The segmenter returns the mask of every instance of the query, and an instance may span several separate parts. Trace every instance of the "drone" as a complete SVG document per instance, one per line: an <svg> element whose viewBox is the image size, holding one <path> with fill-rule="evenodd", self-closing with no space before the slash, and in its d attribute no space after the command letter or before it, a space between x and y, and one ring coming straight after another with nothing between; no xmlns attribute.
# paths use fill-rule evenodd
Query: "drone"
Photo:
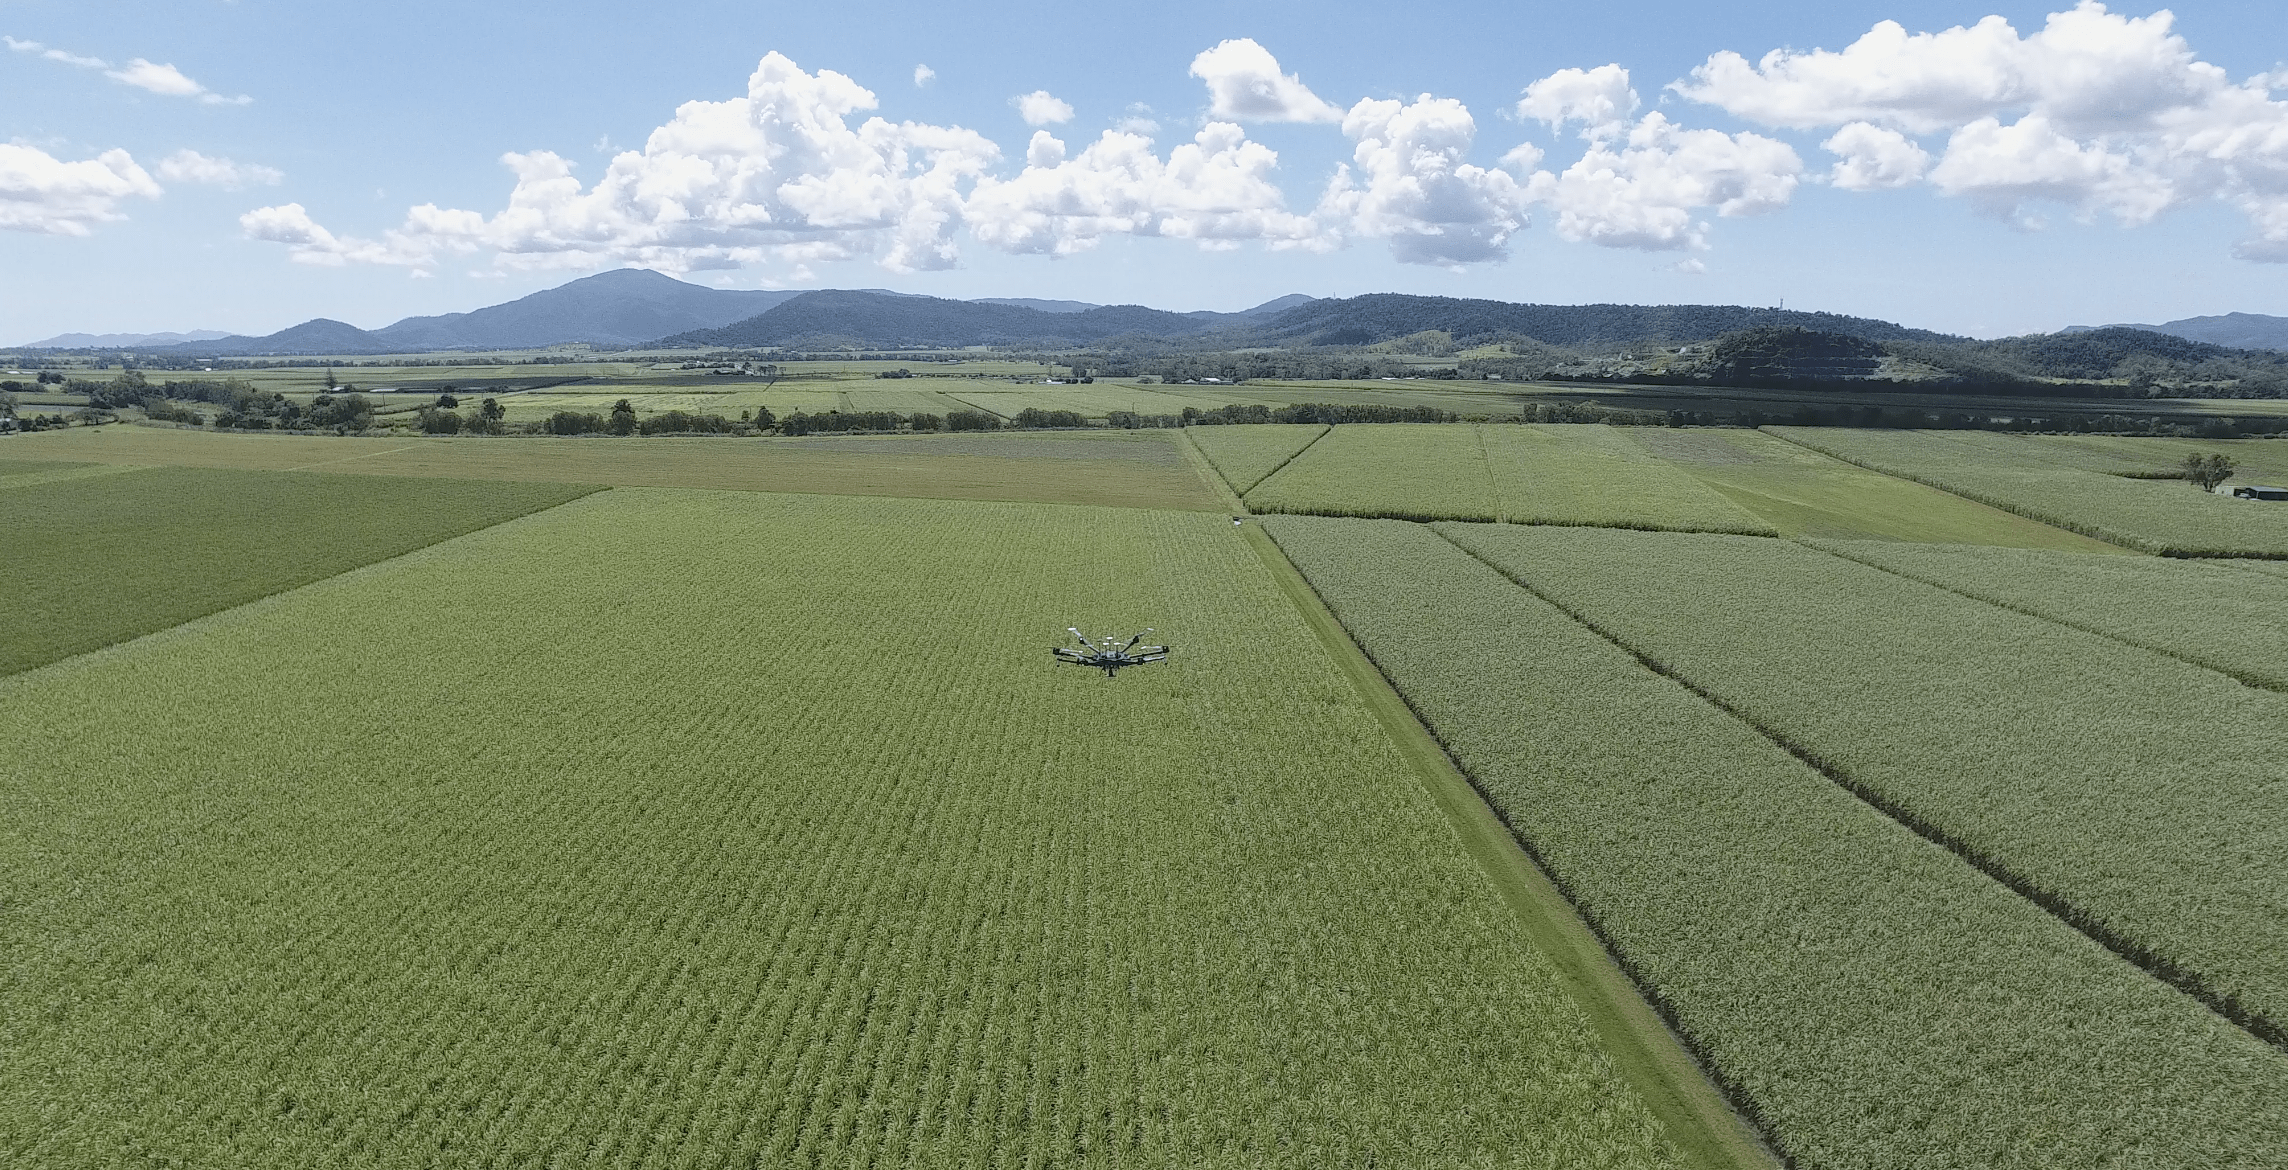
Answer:
<svg viewBox="0 0 2288 1170"><path fill-rule="evenodd" d="M1170 652L1167 645L1139 646L1145 634L1155 632L1148 628L1136 634L1123 646L1115 635L1093 642L1074 627L1067 627L1079 644L1078 648L1052 646L1052 653L1059 662L1075 664L1104 670L1108 678L1114 677L1119 668L1146 665L1164 661Z"/></svg>

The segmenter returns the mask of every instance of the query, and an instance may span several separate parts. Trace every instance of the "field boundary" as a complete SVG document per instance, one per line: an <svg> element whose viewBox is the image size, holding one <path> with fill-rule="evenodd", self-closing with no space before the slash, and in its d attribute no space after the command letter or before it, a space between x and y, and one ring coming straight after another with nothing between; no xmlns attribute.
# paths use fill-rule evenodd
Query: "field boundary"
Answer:
<svg viewBox="0 0 2288 1170"><path fill-rule="evenodd" d="M1321 431L1242 490L1235 485L1235 490L1244 502L1245 495L1261 486L1280 472L1333 432L1335 424L1322 424Z"/></svg>
<svg viewBox="0 0 2288 1170"><path fill-rule="evenodd" d="M1939 589L1954 595L2109 640L2132 648L2162 655L2194 667L2222 675L2251 688L2288 694L2288 686L2275 681L2244 674L2231 668L2197 658L2185 652L2049 613L2041 612L2004 598L1989 596L1872 560L1816 540L1800 539L1796 542L1825 554L1854 562L1900 578Z"/></svg>
<svg viewBox="0 0 2288 1170"><path fill-rule="evenodd" d="M1638 1092L1688 1163L1704 1166L1773 1168L1785 1164L1664 1019L1511 828L1490 805L1369 654L1354 639L1264 528L1248 523L1242 533L1338 667L1376 717L1430 799L1531 942L1546 957L1621 1073Z"/></svg>
<svg viewBox="0 0 2288 1170"><path fill-rule="evenodd" d="M1554 607L1649 670L1680 685L1750 729L1887 818L1951 854L2118 957L2191 998L2269 1046L2288 1050L2288 1028L2241 1005L2235 997L2210 987L2202 975L2110 929L2093 914L2056 893L2046 889L1991 856L1922 819L1919 815L1855 780L1847 772L1698 684L1690 677L1643 652L1600 623L1542 591L1432 527L1441 538L1528 593Z"/></svg>
<svg viewBox="0 0 2288 1170"><path fill-rule="evenodd" d="M356 579L412 558L427 555L447 544L536 517L616 489L609 486L566 485L589 488L576 497L459 533L452 533L388 557L358 565L326 577L284 588L162 628L9 674L0 675L0 697L42 679L132 651L146 643L183 636L251 610L273 606L298 593Z"/></svg>
<svg viewBox="0 0 2288 1170"><path fill-rule="evenodd" d="M1187 462L1193 469L1235 516L1249 512L1240 493L1235 490L1223 473L1187 433L1188 428L1176 428L1176 444L1184 454Z"/></svg>

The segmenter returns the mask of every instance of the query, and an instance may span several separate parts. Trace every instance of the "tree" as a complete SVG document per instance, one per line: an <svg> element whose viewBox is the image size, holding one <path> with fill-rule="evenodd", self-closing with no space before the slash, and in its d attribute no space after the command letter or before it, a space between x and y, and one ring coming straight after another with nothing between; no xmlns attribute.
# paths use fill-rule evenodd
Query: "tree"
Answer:
<svg viewBox="0 0 2288 1170"><path fill-rule="evenodd" d="M623 398L614 403L606 429L612 434L621 436L633 434L637 429L637 421L634 409L628 399Z"/></svg>
<svg viewBox="0 0 2288 1170"><path fill-rule="evenodd" d="M456 396L449 392L440 394L434 403L435 407L443 409L454 409L460 405Z"/></svg>
<svg viewBox="0 0 2288 1170"><path fill-rule="evenodd" d="M497 422L505 418L505 408L492 398L485 398L481 404L480 411L483 418Z"/></svg>
<svg viewBox="0 0 2288 1170"><path fill-rule="evenodd" d="M2213 453L2205 455L2196 453L2187 456L2184 465L2183 477L2204 491L2212 491L2231 477L2237 466L2234 460L2227 456Z"/></svg>
<svg viewBox="0 0 2288 1170"><path fill-rule="evenodd" d="M60 385L66 381L65 375L61 371L43 370L37 376L37 383L41 385L56 384Z"/></svg>

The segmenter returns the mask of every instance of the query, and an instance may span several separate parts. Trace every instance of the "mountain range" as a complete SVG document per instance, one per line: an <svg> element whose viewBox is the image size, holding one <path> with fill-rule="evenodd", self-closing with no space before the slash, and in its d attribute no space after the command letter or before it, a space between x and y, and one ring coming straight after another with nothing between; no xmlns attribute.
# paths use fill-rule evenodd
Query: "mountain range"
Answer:
<svg viewBox="0 0 2288 1170"><path fill-rule="evenodd" d="M2288 317L2235 312L2227 314L2186 318L2158 325L2128 324L2100 327L2074 326L2060 332L2071 333L2090 332L2097 328L2125 328L2161 333L2186 339L2230 348L2288 350Z"/></svg>
<svg viewBox="0 0 2288 1170"><path fill-rule="evenodd" d="M1397 294L1319 300L1295 293L1238 313L1173 312L1141 306L1030 298L949 299L881 290L721 290L690 284L659 273L631 268L589 276L505 303L463 313L409 318L370 332L333 319L318 318L263 337L207 334L66 334L26 348L131 348L182 358L396 354L459 350L516 350L579 342L607 348L886 348L913 346L1146 344L1184 348L1362 346L1436 331L1464 345L1490 340L1528 339L1552 346L1602 348L1704 341L1751 328L1797 328L1879 342L1968 342L1886 321L1833 314L1718 305L1551 305ZM2231 347L2288 349L2288 318L2235 313L2158 325L2109 326ZM2077 326L2053 336L2062 338L2092 331Z"/></svg>
<svg viewBox="0 0 2288 1170"><path fill-rule="evenodd" d="M233 336L225 331L195 330L186 332L84 334L68 333L24 345L24 349L78 349L158 347L190 342L215 340Z"/></svg>

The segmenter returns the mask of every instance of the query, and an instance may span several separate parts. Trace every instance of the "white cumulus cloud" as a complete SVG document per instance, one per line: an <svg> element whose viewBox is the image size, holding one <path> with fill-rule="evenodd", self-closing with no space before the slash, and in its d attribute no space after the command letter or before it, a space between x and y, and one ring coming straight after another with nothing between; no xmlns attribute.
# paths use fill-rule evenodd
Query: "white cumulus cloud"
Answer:
<svg viewBox="0 0 2288 1170"><path fill-rule="evenodd" d="M1566 240L1653 251L1704 248L1707 225L1696 214L1707 208L1724 217L1769 213L1787 205L1800 178L1802 161L1788 144L1754 134L1687 129L1652 111L1622 135L1598 136L1580 159L1560 173L1536 172L1529 185L1532 198L1557 212L1557 232Z"/></svg>
<svg viewBox="0 0 2288 1170"><path fill-rule="evenodd" d="M1923 181L2024 226L2039 226L2034 204L2060 204L2080 216L2108 215L2125 225L2144 224L2173 207L2204 199L2220 200L2247 213L2256 234L2237 251L2247 259L2288 260L2288 235L2277 208L2288 195L2288 104L2271 96L2284 79L2272 72L2234 84L2224 69L2200 59L2165 9L2140 18L2113 13L2096 0L2084 0L2070 10L2050 14L2040 30L2025 36L1999 16L1936 33L1910 33L1895 22L1881 22L1844 50L1774 51L1752 64L1736 53L1717 53L1674 87L1681 94L1767 125L1801 129L1839 127L1826 148L1844 157L1831 176L1840 188L1863 190ZM1924 166L1922 146L1907 137L1943 134L1948 141L1937 163Z"/></svg>
<svg viewBox="0 0 2288 1170"><path fill-rule="evenodd" d="M157 198L163 191L125 150L108 150L88 160L66 162L30 145L0 143L0 229L73 236L88 235L92 224L125 218L116 208L126 198Z"/></svg>
<svg viewBox="0 0 2288 1170"><path fill-rule="evenodd" d="M1864 191L1908 186L1921 180L1930 166L1930 154L1901 132L1863 122L1851 122L1821 143L1821 149L1842 157L1828 176L1834 185L1847 190Z"/></svg>
<svg viewBox="0 0 2288 1170"><path fill-rule="evenodd" d="M1478 167L1465 161L1476 134L1475 121L1460 101L1423 94L1411 103L1388 100L1360 100L1345 117L1341 128L1355 143L1351 162L1339 168L1318 208L1319 219L1347 235L1388 239L1394 256L1402 262L1453 266L1505 258L1508 239L1527 224L1525 187L1508 171ZM1534 161L1513 152L1512 163Z"/></svg>
<svg viewBox="0 0 2288 1170"><path fill-rule="evenodd" d="M1037 90L1031 93L1011 98L1010 105L1019 111L1021 119L1027 124L1035 127L1068 122L1076 115L1073 107L1044 90Z"/></svg>
<svg viewBox="0 0 2288 1170"><path fill-rule="evenodd" d="M926 87L933 83L937 76L936 71L926 64L917 64L912 72L913 84L917 87Z"/></svg>
<svg viewBox="0 0 2288 1170"><path fill-rule="evenodd" d="M1275 57L1252 38L1229 39L1195 56L1189 74L1204 81L1210 93L1210 116L1233 121L1301 122L1342 122L1345 112L1317 97L1295 74L1283 74Z"/></svg>
<svg viewBox="0 0 2288 1170"><path fill-rule="evenodd" d="M173 182L186 182L235 190L254 185L276 185L284 179L282 172L267 166L237 163L230 159L210 157L190 149L181 149L161 160L156 168L160 178Z"/></svg>
<svg viewBox="0 0 2288 1170"><path fill-rule="evenodd" d="M1640 104L1627 70L1615 63L1588 70L1568 68L1529 84L1515 110L1520 118L1542 121L1557 130L1570 122L1582 122L1589 134L1608 132L1628 121Z"/></svg>
<svg viewBox="0 0 2288 1170"><path fill-rule="evenodd" d="M1036 132L1027 151L1027 167L1011 180L981 180L964 207L970 233L989 246L1016 253L1072 254L1095 246L1104 236L1119 234L1187 239L1211 249L1234 247L1245 241L1264 241L1276 246L1316 246L1321 235L1309 217L1288 212L1273 177L1277 153L1248 139L1237 124L1210 122L1191 142L1177 146L1163 161L1146 136L1110 129L1076 155L1047 131Z"/></svg>
<svg viewBox="0 0 2288 1170"><path fill-rule="evenodd" d="M251 212L248 234L290 244L297 259L323 263L331 256L361 261L426 265L442 254L491 251L508 267L575 267L631 263L677 272L770 262L798 265L871 256L896 271L948 267L958 259L952 233L960 224L963 184L975 180L1000 154L995 145L970 130L872 118L852 127L850 115L876 107L876 95L831 69L811 74L775 51L761 60L741 98L687 102L637 150L618 154L593 186L582 186L571 163L547 150L503 155L517 181L505 208L491 214L421 205L378 242L332 237L294 205Z"/></svg>

